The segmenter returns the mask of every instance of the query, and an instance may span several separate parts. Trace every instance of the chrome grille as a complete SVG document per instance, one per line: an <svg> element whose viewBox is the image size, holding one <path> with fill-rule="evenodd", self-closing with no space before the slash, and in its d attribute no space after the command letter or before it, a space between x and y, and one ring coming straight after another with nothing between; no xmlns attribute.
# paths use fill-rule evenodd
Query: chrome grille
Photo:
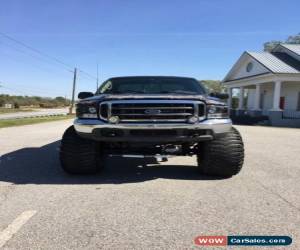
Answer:
<svg viewBox="0 0 300 250"><path fill-rule="evenodd" d="M152 123L158 123L175 122L186 123L188 118L192 116L199 116L200 120L203 120L205 117L205 112L204 103L200 101L178 100L122 100L118 101L108 101L100 103L100 111L103 110L104 105L107 109L106 113L105 111L106 116L100 113L100 118L107 121L109 117L113 116L117 116L120 118L120 122L127 123L143 122Z"/></svg>

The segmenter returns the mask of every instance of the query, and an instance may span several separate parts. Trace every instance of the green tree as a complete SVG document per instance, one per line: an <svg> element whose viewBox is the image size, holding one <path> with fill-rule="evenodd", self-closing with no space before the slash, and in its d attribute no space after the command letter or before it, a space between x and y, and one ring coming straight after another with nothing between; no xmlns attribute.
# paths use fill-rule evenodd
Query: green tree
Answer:
<svg viewBox="0 0 300 250"><path fill-rule="evenodd" d="M0 97L0 107L3 107L5 103L5 100Z"/></svg>
<svg viewBox="0 0 300 250"><path fill-rule="evenodd" d="M60 96L59 96L54 99L57 101L63 103L65 102L65 98Z"/></svg>
<svg viewBox="0 0 300 250"><path fill-rule="evenodd" d="M232 109L237 109L238 108L239 98L237 97L232 97Z"/></svg>
<svg viewBox="0 0 300 250"><path fill-rule="evenodd" d="M201 82L207 90L209 93L214 92L225 92L225 87L222 85L220 80L201 80L198 82Z"/></svg>
<svg viewBox="0 0 300 250"><path fill-rule="evenodd" d="M265 51L269 52L273 50L277 45L282 43L281 41L277 41L273 40L275 41L271 41L264 43L264 51Z"/></svg>
<svg viewBox="0 0 300 250"><path fill-rule="evenodd" d="M265 43L264 44L264 51L268 51L269 52L273 50L277 45L282 43L293 44L300 44L300 32L299 34L290 36L284 41L272 40L274 41L269 41Z"/></svg>
<svg viewBox="0 0 300 250"><path fill-rule="evenodd" d="M0 106L2 106L6 103L18 104L13 106L28 106L49 107L60 107L68 105L70 102L70 100L65 100L65 98L63 97L49 98L45 97L33 96L13 96L2 94L0 94Z"/></svg>
<svg viewBox="0 0 300 250"><path fill-rule="evenodd" d="M20 106L18 102L14 102L14 104L13 104L15 109L19 109L20 107Z"/></svg>
<svg viewBox="0 0 300 250"><path fill-rule="evenodd" d="M286 39L286 43L293 44L300 44L300 33L294 36L289 36L287 40Z"/></svg>

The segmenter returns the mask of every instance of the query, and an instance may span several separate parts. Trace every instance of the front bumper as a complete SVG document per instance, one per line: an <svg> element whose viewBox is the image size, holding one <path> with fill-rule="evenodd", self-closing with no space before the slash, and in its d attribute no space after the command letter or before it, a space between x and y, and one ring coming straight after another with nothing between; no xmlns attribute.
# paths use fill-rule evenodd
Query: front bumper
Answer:
<svg viewBox="0 0 300 250"><path fill-rule="evenodd" d="M231 129L232 123L230 119L211 119L193 124L156 124L136 123L124 124L126 123L118 124L110 124L100 120L84 119L76 119L74 122L75 129L80 136L91 139L102 141L131 141L136 142L140 141L173 142L196 141L194 142L201 141L210 140L229 131ZM146 132L154 131L153 135L146 133L143 137L143 132L133 135L132 131L136 132L136 130L146 130ZM167 135L160 134L162 130L168 131ZM104 133L111 130L113 134L109 135ZM173 130L176 131L176 135L168 133ZM157 136L155 135L155 131L157 131ZM122 134L118 133L122 131Z"/></svg>

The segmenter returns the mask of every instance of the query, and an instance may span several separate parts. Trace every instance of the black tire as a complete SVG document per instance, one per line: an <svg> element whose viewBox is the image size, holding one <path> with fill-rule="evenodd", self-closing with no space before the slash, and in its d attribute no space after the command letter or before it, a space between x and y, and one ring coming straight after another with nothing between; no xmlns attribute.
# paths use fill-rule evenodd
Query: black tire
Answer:
<svg viewBox="0 0 300 250"><path fill-rule="evenodd" d="M199 167L201 173L213 176L217 176L228 177L235 175L240 172L243 165L244 159L244 147L242 139L239 132L233 127L230 132L226 133L224 136L215 139L209 142L199 144L197 156L198 167Z"/></svg>
<svg viewBox="0 0 300 250"><path fill-rule="evenodd" d="M70 126L64 133L61 141L60 154L60 159L61 165L64 171L70 174L93 174L99 172L103 167L103 158L101 152L100 143L94 142L95 141L85 139L80 137L75 131L74 126Z"/></svg>

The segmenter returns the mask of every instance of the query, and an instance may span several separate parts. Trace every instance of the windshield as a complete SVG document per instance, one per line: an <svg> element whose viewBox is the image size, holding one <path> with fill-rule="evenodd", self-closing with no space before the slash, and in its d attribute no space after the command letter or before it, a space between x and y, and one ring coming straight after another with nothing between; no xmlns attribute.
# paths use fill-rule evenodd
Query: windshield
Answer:
<svg viewBox="0 0 300 250"><path fill-rule="evenodd" d="M186 78L167 78L163 77L159 78L143 77L139 78L136 77L132 78L119 78L111 79L103 83L99 89L97 93L100 94L155 94L205 94L205 91L201 84L194 79Z"/></svg>

